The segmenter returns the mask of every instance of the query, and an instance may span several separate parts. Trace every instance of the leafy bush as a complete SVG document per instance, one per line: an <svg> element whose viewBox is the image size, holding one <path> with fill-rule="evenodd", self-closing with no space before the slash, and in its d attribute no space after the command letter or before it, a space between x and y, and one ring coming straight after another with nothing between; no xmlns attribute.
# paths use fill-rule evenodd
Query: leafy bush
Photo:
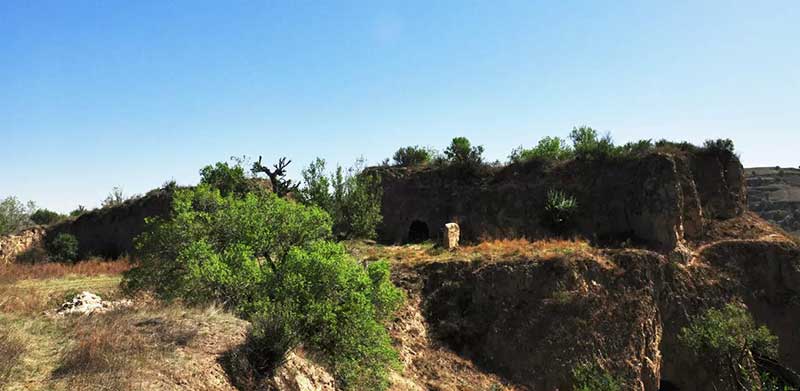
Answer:
<svg viewBox="0 0 800 391"><path fill-rule="evenodd" d="M218 190L201 185L192 190L178 190L174 195L172 219L148 219L147 229L136 241L136 255L140 265L124 274L123 286L127 290L149 289L164 299L180 298L190 303L214 301L223 303L254 323L247 348L253 366L263 373L282 360L286 352L300 343L321 353L342 386L348 389L381 389L387 385L387 368L398 362L383 324L402 301L402 293L388 281L388 265L383 263L372 264L366 271L339 245L325 240L331 236L331 219L323 210L280 198L272 193L250 193L242 197L222 196Z"/></svg>
<svg viewBox="0 0 800 391"><path fill-rule="evenodd" d="M618 154L624 156L633 157L637 157L642 156L649 153L653 151L655 147L651 139L645 139L634 142L629 142L618 148Z"/></svg>
<svg viewBox="0 0 800 391"><path fill-rule="evenodd" d="M556 191L552 189L548 191L544 209L544 217L545 221L551 228L557 232L562 232L570 228L578 211L579 205L575 198L567 195L561 191Z"/></svg>
<svg viewBox="0 0 800 391"><path fill-rule="evenodd" d="M238 196L242 196L247 193L256 190L251 180L247 177L244 169L242 165L242 160L239 160L231 166L226 162L218 162L213 165L207 165L200 170L201 184L205 184L219 190L223 196L234 194Z"/></svg>
<svg viewBox="0 0 800 391"><path fill-rule="evenodd" d="M689 326L682 328L678 340L693 353L699 361L714 363L720 378L728 377L730 384L743 384L747 382L746 373L731 368L742 368L746 357L751 353L755 356L760 356L773 359L777 358L778 346L778 339L764 326L757 326L748 311L740 306L733 304L728 304L719 309L710 309L703 314L693 319Z"/></svg>
<svg viewBox="0 0 800 391"><path fill-rule="evenodd" d="M300 189L298 196L301 202L307 205L314 205L324 210L330 214L333 212L333 199L331 193L331 181L327 176L325 159L316 158L308 167L302 170L302 175L304 182L304 187Z"/></svg>
<svg viewBox="0 0 800 391"><path fill-rule="evenodd" d="M52 240L47 243L47 247L48 253L53 260L59 262L75 262L78 258L79 243L77 238L73 235L66 233L60 233Z"/></svg>
<svg viewBox="0 0 800 391"><path fill-rule="evenodd" d="M432 149L416 146L407 146L397 150L393 156L394 164L398 166L409 167L425 165L429 164L433 160L435 153Z"/></svg>
<svg viewBox="0 0 800 391"><path fill-rule="evenodd" d="M55 223L65 218L66 217L56 212L45 209L38 209L30 216L30 220L39 225L47 225Z"/></svg>
<svg viewBox="0 0 800 391"><path fill-rule="evenodd" d="M10 196L0 201L0 235L4 235L12 233L30 226L32 223L30 219L31 212L35 209L35 205L32 201L25 205L15 197Z"/></svg>
<svg viewBox="0 0 800 391"><path fill-rule="evenodd" d="M706 140L704 143L703 148L708 151L719 152L724 151L733 154L735 153L735 149L733 141L729 139L717 139L713 140Z"/></svg>
<svg viewBox="0 0 800 391"><path fill-rule="evenodd" d="M468 167L476 167L483 164L483 159L482 155L484 151L483 146L472 146L470 141L464 137L457 137L452 139L451 144L444 151L445 157L449 163L457 166Z"/></svg>
<svg viewBox="0 0 800 391"><path fill-rule="evenodd" d="M604 370L595 364L583 364L576 367L572 370L575 391L622 391L622 383L619 379L615 377L609 372Z"/></svg>
<svg viewBox="0 0 800 391"><path fill-rule="evenodd" d="M611 158L617 156L619 152L615 146L611 137L608 133L604 137L599 137L597 131L589 127L584 126L579 128L573 128L570 134L570 138L573 143L573 147L576 157L580 159L600 159Z"/></svg>
<svg viewBox="0 0 800 391"><path fill-rule="evenodd" d="M537 146L531 149L525 149L521 146L513 151L509 157L512 163L518 163L534 159L538 159L552 161L568 160L574 156L572 148L562 139L558 137L544 137L538 142Z"/></svg>
<svg viewBox="0 0 800 391"><path fill-rule="evenodd" d="M303 203L321 208L330 214L333 219L333 233L338 238L374 238L376 234L376 227L382 220L381 210L382 190L380 183L380 178L375 172L364 172L364 160L358 160L355 165L346 171L341 167L337 167L335 172L328 178L325 174L325 163L323 159L317 158L309 167L303 170L304 186L299 192L299 198Z"/></svg>

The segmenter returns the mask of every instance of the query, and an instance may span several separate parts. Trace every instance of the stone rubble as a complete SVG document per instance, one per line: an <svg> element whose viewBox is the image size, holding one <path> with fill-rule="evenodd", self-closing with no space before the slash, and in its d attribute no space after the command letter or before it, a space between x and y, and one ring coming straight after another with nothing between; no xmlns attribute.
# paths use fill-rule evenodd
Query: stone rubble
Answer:
<svg viewBox="0 0 800 391"><path fill-rule="evenodd" d="M99 296L87 291L84 291L73 298L65 302L55 311L55 315L60 316L64 316L74 314L86 315L96 313L103 313L114 309L132 306L132 301L127 299L115 301L105 301Z"/></svg>

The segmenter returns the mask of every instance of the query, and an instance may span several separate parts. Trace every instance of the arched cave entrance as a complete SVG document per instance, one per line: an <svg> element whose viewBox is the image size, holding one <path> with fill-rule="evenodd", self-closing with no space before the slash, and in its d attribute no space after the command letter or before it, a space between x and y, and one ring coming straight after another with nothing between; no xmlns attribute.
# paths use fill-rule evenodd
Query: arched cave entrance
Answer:
<svg viewBox="0 0 800 391"><path fill-rule="evenodd" d="M430 239L430 234L428 226L425 222L418 220L414 220L411 224L409 229L408 236L408 243L421 243L425 241Z"/></svg>

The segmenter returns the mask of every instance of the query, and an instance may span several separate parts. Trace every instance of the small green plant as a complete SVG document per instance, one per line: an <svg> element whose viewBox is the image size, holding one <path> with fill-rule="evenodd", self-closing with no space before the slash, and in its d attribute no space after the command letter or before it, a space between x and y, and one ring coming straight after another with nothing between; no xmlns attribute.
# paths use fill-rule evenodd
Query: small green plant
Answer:
<svg viewBox="0 0 800 391"><path fill-rule="evenodd" d="M397 150L393 156L394 165L405 167L421 166L429 164L433 159L436 153L429 148L414 146L407 146Z"/></svg>
<svg viewBox="0 0 800 391"><path fill-rule="evenodd" d="M575 198L564 193L564 192L550 189L547 193L544 210L544 222L548 225L555 231L560 233L563 232L571 227L577 214L579 206Z"/></svg>
<svg viewBox="0 0 800 391"><path fill-rule="evenodd" d="M614 376L608 371L604 370L597 364L584 363L575 367L572 372L575 391L622 391L622 381Z"/></svg>
<svg viewBox="0 0 800 391"><path fill-rule="evenodd" d="M48 253L53 260L59 262L75 262L78 258L78 254L79 244L78 240L74 235L66 233L60 233L52 240L47 243L47 247Z"/></svg>

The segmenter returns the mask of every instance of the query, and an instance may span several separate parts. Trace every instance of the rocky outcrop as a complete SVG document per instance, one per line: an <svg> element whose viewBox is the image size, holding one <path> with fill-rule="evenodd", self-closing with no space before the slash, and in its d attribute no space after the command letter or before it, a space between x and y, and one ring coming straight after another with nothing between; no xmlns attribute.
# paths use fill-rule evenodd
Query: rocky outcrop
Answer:
<svg viewBox="0 0 800 391"><path fill-rule="evenodd" d="M767 220L800 237L800 169L773 167L762 167L760 168L748 168L744 170L747 185L749 209Z"/></svg>
<svg viewBox="0 0 800 391"><path fill-rule="evenodd" d="M654 249L668 251L675 249L686 238L702 236L706 219L725 219L738 216L746 210L742 171L737 156L725 151L712 152L703 150L676 154L655 153L636 159L576 160L556 164L534 161L475 172L466 172L455 167L433 168L371 168L382 177L383 193L382 213L384 222L378 227L379 240L386 243L407 243L418 226L439 227L452 220L460 225L462 239L473 242L483 238L525 237L535 239L552 235L543 215L548 190L559 190L575 198L579 205L574 232L601 244L618 243L629 241L645 244Z"/></svg>
<svg viewBox="0 0 800 391"><path fill-rule="evenodd" d="M28 228L15 234L0 237L0 264L10 263L16 260L20 256L38 247L42 247L46 233L44 228L38 227Z"/></svg>

